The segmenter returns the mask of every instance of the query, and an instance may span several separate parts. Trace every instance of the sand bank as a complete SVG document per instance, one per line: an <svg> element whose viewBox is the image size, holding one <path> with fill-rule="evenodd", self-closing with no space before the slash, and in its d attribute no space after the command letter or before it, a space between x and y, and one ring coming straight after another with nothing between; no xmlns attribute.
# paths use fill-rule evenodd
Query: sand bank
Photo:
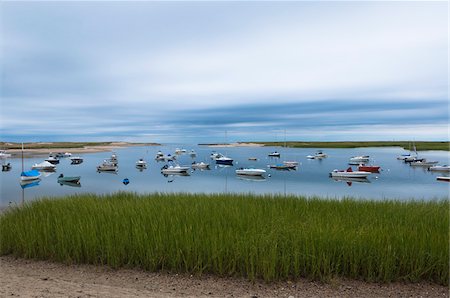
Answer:
<svg viewBox="0 0 450 298"><path fill-rule="evenodd" d="M236 147L261 147L265 146L263 144L249 143L242 143L238 142L240 143L221 144L199 144L201 145L205 145L212 148L219 148Z"/></svg>
<svg viewBox="0 0 450 298"><path fill-rule="evenodd" d="M75 154L85 153L108 152L113 151L117 149L128 147L139 146L157 146L160 144L150 144L132 143L120 142L116 142L109 145L89 146L85 146L81 148L40 148L36 149L30 148L29 149L25 148L23 153L28 156L33 155L48 155L49 153L64 152L62 153L69 152ZM12 154L15 158L21 154L21 149L8 149L6 152ZM51 145L54 143L45 143Z"/></svg>
<svg viewBox="0 0 450 298"><path fill-rule="evenodd" d="M426 283L393 283L387 284L369 283L351 280L333 280L328 283L313 282L306 280L291 282L267 283L260 281L252 282L238 278L221 278L213 276L194 276L186 274L152 273L139 270L122 269L114 270L103 266L81 265L65 265L51 262L16 259L10 256L1 256L0 261L0 297L152 297L449 297L448 287Z"/></svg>

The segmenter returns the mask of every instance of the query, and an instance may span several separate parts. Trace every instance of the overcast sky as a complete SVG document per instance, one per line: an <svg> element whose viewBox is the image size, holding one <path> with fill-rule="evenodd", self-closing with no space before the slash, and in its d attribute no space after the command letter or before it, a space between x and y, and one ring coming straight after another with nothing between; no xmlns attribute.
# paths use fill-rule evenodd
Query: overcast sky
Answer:
<svg viewBox="0 0 450 298"><path fill-rule="evenodd" d="M8 141L51 141L108 140L199 143L225 141L225 130L229 141L283 140L286 129L287 140L448 140L448 2L440 2L147 2L12 2L0 2L1 42L1 139Z"/></svg>

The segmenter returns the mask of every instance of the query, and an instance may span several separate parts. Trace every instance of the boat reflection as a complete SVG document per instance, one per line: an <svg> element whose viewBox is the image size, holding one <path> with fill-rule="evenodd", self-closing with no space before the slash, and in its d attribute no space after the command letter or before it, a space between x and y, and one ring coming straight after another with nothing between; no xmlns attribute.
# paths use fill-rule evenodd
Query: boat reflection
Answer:
<svg viewBox="0 0 450 298"><path fill-rule="evenodd" d="M20 184L22 189L29 188L36 186L38 186L41 181L41 179L39 178L34 180L28 181L20 181Z"/></svg>
<svg viewBox="0 0 450 298"><path fill-rule="evenodd" d="M165 177L181 176L190 176L190 174L186 172L181 172L179 173L174 173L168 174L160 173Z"/></svg>
<svg viewBox="0 0 450 298"><path fill-rule="evenodd" d="M341 181L346 182L348 186L352 186L353 181L354 182L359 183L371 183L371 181L366 178L360 178L342 177L332 177L330 178L337 182Z"/></svg>
<svg viewBox="0 0 450 298"><path fill-rule="evenodd" d="M237 178L241 180L252 181L258 181L256 182L262 181L266 181L266 178L262 176L256 176L242 175L238 175L240 174L236 175Z"/></svg>
<svg viewBox="0 0 450 298"><path fill-rule="evenodd" d="M64 181L61 180L57 182L62 186L64 185L72 187L81 187L81 183L78 181L79 182Z"/></svg>

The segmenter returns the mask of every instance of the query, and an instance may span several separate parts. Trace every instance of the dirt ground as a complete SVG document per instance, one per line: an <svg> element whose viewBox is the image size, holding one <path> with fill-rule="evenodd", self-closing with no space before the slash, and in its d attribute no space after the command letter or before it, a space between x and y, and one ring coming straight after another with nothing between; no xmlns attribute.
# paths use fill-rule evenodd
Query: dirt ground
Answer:
<svg viewBox="0 0 450 298"><path fill-rule="evenodd" d="M262 281L253 282L238 278L223 278L212 276L194 276L186 274L156 273L125 269L115 270L103 266L81 265L65 265L57 263L19 259L9 256L2 256L0 260L0 297L150 297L286 297L424 297L449 297L449 287L426 283L393 283L387 284L369 283L352 280L334 280L328 283L314 282L306 280L300 280L293 282L266 283Z"/></svg>

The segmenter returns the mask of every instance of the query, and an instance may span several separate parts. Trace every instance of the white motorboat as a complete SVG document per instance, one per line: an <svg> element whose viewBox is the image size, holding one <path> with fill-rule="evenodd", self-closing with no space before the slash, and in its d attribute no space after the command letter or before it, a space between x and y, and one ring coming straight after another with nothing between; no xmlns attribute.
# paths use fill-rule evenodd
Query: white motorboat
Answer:
<svg viewBox="0 0 450 298"><path fill-rule="evenodd" d="M270 153L267 155L270 157L280 157L281 155L279 152L275 151Z"/></svg>
<svg viewBox="0 0 450 298"><path fill-rule="evenodd" d="M0 158L7 158L11 157L11 154L5 152L7 151L3 150L0 150Z"/></svg>
<svg viewBox="0 0 450 298"><path fill-rule="evenodd" d="M74 157L70 157L71 163L72 164L81 164L83 162L83 158L79 157L80 156L76 156Z"/></svg>
<svg viewBox="0 0 450 298"><path fill-rule="evenodd" d="M432 166L427 169L430 171L446 172L450 172L450 167L449 165L445 165L439 166L441 165L435 165L437 166Z"/></svg>
<svg viewBox="0 0 450 298"><path fill-rule="evenodd" d="M430 167L437 164L439 162L437 161L428 161L424 159L422 160L414 161L410 163L410 166L417 166Z"/></svg>
<svg viewBox="0 0 450 298"><path fill-rule="evenodd" d="M310 159L320 159L328 157L328 155L324 153L322 152L324 151L319 150L314 154L316 155L308 155L307 158Z"/></svg>
<svg viewBox="0 0 450 298"><path fill-rule="evenodd" d="M299 164L299 162L295 161L283 161L283 164L289 166L297 167Z"/></svg>
<svg viewBox="0 0 450 298"><path fill-rule="evenodd" d="M116 164L110 160L104 160L104 161L101 165L97 166L97 171L101 172L102 171L108 172L109 171L114 172L118 170L118 168L117 164Z"/></svg>
<svg viewBox="0 0 450 298"><path fill-rule="evenodd" d="M353 171L351 167L350 167L346 170L336 170L338 169L333 170L330 174L330 177L338 177L357 178L365 178L371 174L371 172L361 171Z"/></svg>
<svg viewBox="0 0 450 298"><path fill-rule="evenodd" d="M141 158L142 159L139 159L136 163L136 167L142 168L146 168L147 164L147 162Z"/></svg>
<svg viewBox="0 0 450 298"><path fill-rule="evenodd" d="M53 164L47 161L43 161L43 162L35 164L32 167L32 169L40 170L44 170L53 171L56 169L56 165Z"/></svg>
<svg viewBox="0 0 450 298"><path fill-rule="evenodd" d="M72 156L72 153L66 152L63 154L63 157L67 157L65 158L70 157Z"/></svg>
<svg viewBox="0 0 450 298"><path fill-rule="evenodd" d="M194 169L209 169L210 165L207 163L201 162L197 163L199 162L193 162L191 166Z"/></svg>
<svg viewBox="0 0 450 298"><path fill-rule="evenodd" d="M228 165L232 165L233 163L233 159L230 158L222 155L222 156L219 157L215 159L216 163L217 164Z"/></svg>
<svg viewBox="0 0 450 298"><path fill-rule="evenodd" d="M362 156L355 156L350 158L350 162L365 162L369 161L369 159L370 157L366 155Z"/></svg>
<svg viewBox="0 0 450 298"><path fill-rule="evenodd" d="M50 156L46 159L44 160L52 164L59 164L60 160L59 162L59 159L53 156Z"/></svg>
<svg viewBox="0 0 450 298"><path fill-rule="evenodd" d="M194 157L198 154L192 149L189 154L190 154L191 157Z"/></svg>
<svg viewBox="0 0 450 298"><path fill-rule="evenodd" d="M178 165L169 165L171 166L166 165L161 168L161 172L166 175L173 174L187 173L190 168L191 167L186 167Z"/></svg>
<svg viewBox="0 0 450 298"><path fill-rule="evenodd" d="M35 170L32 170L30 171L25 171L21 173L21 181L30 181L40 179L38 178L42 175L41 174L39 171Z"/></svg>
<svg viewBox="0 0 450 298"><path fill-rule="evenodd" d="M235 171L237 175L257 176L261 176L267 172L263 169L249 168L241 168L236 170Z"/></svg>

